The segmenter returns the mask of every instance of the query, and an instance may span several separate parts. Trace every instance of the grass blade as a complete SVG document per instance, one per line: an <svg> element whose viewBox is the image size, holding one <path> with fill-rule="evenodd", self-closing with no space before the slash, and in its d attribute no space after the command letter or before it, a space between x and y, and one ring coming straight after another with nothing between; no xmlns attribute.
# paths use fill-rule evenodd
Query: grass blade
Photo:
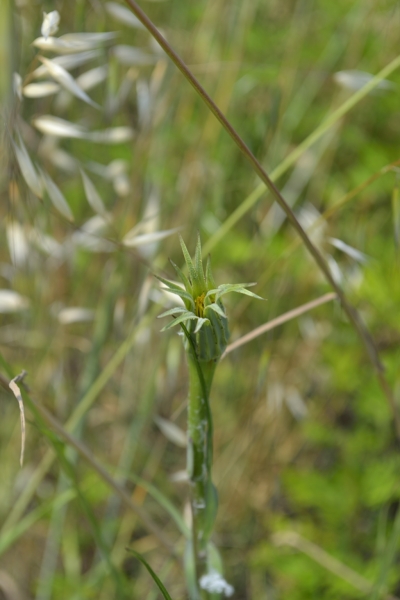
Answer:
<svg viewBox="0 0 400 600"><path fill-rule="evenodd" d="M378 600L383 597L382 595L389 577L389 573L391 568L394 564L396 553L398 549L398 545L400 538L400 510L398 507L393 526L392 533L383 554L378 579L370 596L371 600Z"/></svg>
<svg viewBox="0 0 400 600"><path fill-rule="evenodd" d="M175 523L179 530L186 539L190 539L190 531L184 520L183 516L167 496L158 488L142 478L130 472L128 479L147 491L149 495L153 497L156 502L166 511Z"/></svg>
<svg viewBox="0 0 400 600"><path fill-rule="evenodd" d="M143 556L134 550L127 547L127 551L134 555L146 568L154 581L158 587L165 600L172 600L172 599L165 587L161 581L147 562L143 557Z"/></svg>

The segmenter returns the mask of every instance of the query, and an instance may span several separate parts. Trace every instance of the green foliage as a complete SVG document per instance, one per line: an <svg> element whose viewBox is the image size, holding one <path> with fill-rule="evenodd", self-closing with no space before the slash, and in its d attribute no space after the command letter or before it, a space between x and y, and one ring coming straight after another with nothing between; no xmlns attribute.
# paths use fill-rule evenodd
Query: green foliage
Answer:
<svg viewBox="0 0 400 600"><path fill-rule="evenodd" d="M186 597L181 565L146 525L40 417L26 397L27 443L23 470L18 465L20 441L18 406L6 383L24 368L31 393L89 450L181 554L186 544L188 484L182 480L186 452L154 427L153 416L161 416L183 430L187 382L181 341L171 333L161 336L155 315L176 316L166 328L183 323L197 335L229 316L232 340L330 290L242 156L179 73L168 63L145 31L113 17L106 4L78 0L56 5L62 14L56 35L118 31L116 40L93 46L94 55L68 71L75 80L97 68L97 83L84 90L101 111L63 89L38 99L23 94L25 86L54 80L32 75L45 59L59 55L31 45L40 35L43 13L55 9L48 3L4 2L0 10L4 36L0 35L2 122L0 185L0 373L5 379L0 394L1 475L0 522L1 569L12 578L21 596L72 600L121 598L156 599L166 588L173 599ZM214 418L214 480L220 494L215 540L238 599L325 600L399 596L399 449L390 408L359 340L337 303L328 303L255 339L221 360L210 400ZM356 306L376 342L397 406L400 400L398 307L400 302L397 170L385 166L399 160L398 67L386 76L395 86L375 89L354 103L360 72L379 73L398 55L398 4L392 0L377 3L318 0L314 2L210 1L186 3L170 0L142 5L256 154L334 269L350 301ZM211 258L216 281L258 281L257 292L269 302L252 302L244 289L233 299L216 286L196 244L198 231ZM45 114L86 129L87 139L47 136L34 125ZM44 192L39 168L55 182L74 218L73 224L61 199ZM92 134L126 126L130 137L110 144ZM90 178L108 214L88 198L80 170ZM179 227L194 257L185 251L187 267L180 270L182 253L176 237L167 234ZM186 305L175 309L150 274L161 274L160 281ZM340 570L343 565L365 579L369 593L349 582ZM334 238L365 254L367 262L359 262L332 244ZM314 554L279 537L292 532L314 545ZM132 547L166 585L163 589L125 548ZM22 97L9 88L12 71L22 76ZM169 282L168 255L182 287ZM195 301L205 291L204 315L197 315ZM127 60L126 46L142 51ZM329 557L339 562L339 570L333 569ZM336 111L353 102L340 117Z"/></svg>
<svg viewBox="0 0 400 600"><path fill-rule="evenodd" d="M165 600L172 600L172 599L167 590L159 578L154 571L150 566L143 556L131 549L128 551L133 554L146 568L155 583L159 589L162 595Z"/></svg>

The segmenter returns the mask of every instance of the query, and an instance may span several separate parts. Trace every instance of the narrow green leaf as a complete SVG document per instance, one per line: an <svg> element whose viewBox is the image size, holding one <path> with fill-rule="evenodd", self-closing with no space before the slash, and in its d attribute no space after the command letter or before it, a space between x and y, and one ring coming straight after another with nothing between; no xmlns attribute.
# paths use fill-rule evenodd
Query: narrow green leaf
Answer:
<svg viewBox="0 0 400 600"><path fill-rule="evenodd" d="M222 317L226 319L227 317L225 313L221 307L217 304L216 303L212 303L206 307L204 312L206 312L208 309L212 310Z"/></svg>
<svg viewBox="0 0 400 600"><path fill-rule="evenodd" d="M134 550L127 547L127 551L133 554L146 568L162 594L165 600L172 600L172 599L167 590L161 581L147 562L143 557L143 556Z"/></svg>
<svg viewBox="0 0 400 600"><path fill-rule="evenodd" d="M201 284L204 289L206 289L206 282L204 274L203 264L202 261L202 252L200 234L198 233L197 243L196 247L195 256L195 268L197 273L197 277Z"/></svg>
<svg viewBox="0 0 400 600"><path fill-rule="evenodd" d="M205 298L206 299L212 296L216 296L220 290L221 286L218 288L214 288L209 290L206 295Z"/></svg>
<svg viewBox="0 0 400 600"><path fill-rule="evenodd" d="M386 586L390 575L390 569L394 566L396 558L396 550L398 547L400 536L400 511L398 508L395 518L392 531L381 558L380 565L380 571L375 585L370 596L371 600L377 600L383 597L382 593Z"/></svg>
<svg viewBox="0 0 400 600"><path fill-rule="evenodd" d="M215 288L216 286L212 273L211 268L211 258L209 254L207 258L206 269L206 285L207 289L210 288Z"/></svg>
<svg viewBox="0 0 400 600"><path fill-rule="evenodd" d="M255 282L252 282L248 283L244 283L224 284L220 284L222 285L218 286L218 290L224 289L227 288L231 289L232 288L242 287L246 288L253 287L258 284Z"/></svg>
<svg viewBox="0 0 400 600"><path fill-rule="evenodd" d="M184 303L187 309L193 309L194 311L194 302L192 298L188 293L183 290L181 290L175 289L177 290L169 289L164 289L164 291L167 291L176 295L182 298L183 300L188 302L188 304Z"/></svg>
<svg viewBox="0 0 400 600"><path fill-rule="evenodd" d="M181 315L181 316L174 320L168 323L161 331L162 332L167 330L173 327L178 324L182 323L188 320L197 320L199 317L188 311L187 312Z"/></svg>
<svg viewBox="0 0 400 600"><path fill-rule="evenodd" d="M177 314L178 313L186 312L187 310L186 308L182 307L175 307L168 310L157 316L157 318L160 318L168 316Z"/></svg>
<svg viewBox="0 0 400 600"><path fill-rule="evenodd" d="M164 290L177 295L184 299L188 300L188 301L190 305L194 310L194 302L192 296L182 288L179 286L157 275L154 276L167 286L167 290Z"/></svg>
<svg viewBox="0 0 400 600"><path fill-rule="evenodd" d="M209 324L210 323L209 319L205 318L200 318L199 317L198 322L194 331L194 333L198 333L204 324L207 323Z"/></svg>
<svg viewBox="0 0 400 600"><path fill-rule="evenodd" d="M154 274L155 277L170 288L172 290L182 290L183 292L183 288L180 286L158 275Z"/></svg>
<svg viewBox="0 0 400 600"><path fill-rule="evenodd" d="M258 299L263 300L263 298L245 288L249 286L254 284L226 284L219 286L217 290L212 290L213 293L216 294L216 300L220 299L225 294L233 292L240 293ZM211 294L209 291L207 295Z"/></svg>
<svg viewBox="0 0 400 600"><path fill-rule="evenodd" d="M184 256L189 272L190 277L192 280L192 284L197 278L196 271L189 253L185 244L182 237L180 235L179 237L181 246Z"/></svg>
<svg viewBox="0 0 400 600"><path fill-rule="evenodd" d="M171 264L175 270L178 276L181 280L186 289L189 293L192 291L192 287L188 279L181 269L170 259Z"/></svg>
<svg viewBox="0 0 400 600"><path fill-rule="evenodd" d="M223 295L227 293L234 292L242 294L247 295L256 299L264 300L263 298L258 295L251 292L245 288L240 288L238 289L234 289L222 291L221 293L217 295L217 301Z"/></svg>

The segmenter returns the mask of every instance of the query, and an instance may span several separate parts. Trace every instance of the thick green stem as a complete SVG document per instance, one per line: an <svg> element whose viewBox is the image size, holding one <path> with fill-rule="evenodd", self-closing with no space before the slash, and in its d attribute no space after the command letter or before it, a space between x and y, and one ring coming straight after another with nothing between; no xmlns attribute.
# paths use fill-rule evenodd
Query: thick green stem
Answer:
<svg viewBox="0 0 400 600"><path fill-rule="evenodd" d="M217 361L199 362L191 349L188 353L188 361L190 382L188 408L188 450L187 465L191 491L190 496L192 512L192 534L193 550L197 582L202 575L207 574L207 547L214 523L217 510L217 496L211 477L213 447L212 442L212 420L209 402L210 390Z"/></svg>

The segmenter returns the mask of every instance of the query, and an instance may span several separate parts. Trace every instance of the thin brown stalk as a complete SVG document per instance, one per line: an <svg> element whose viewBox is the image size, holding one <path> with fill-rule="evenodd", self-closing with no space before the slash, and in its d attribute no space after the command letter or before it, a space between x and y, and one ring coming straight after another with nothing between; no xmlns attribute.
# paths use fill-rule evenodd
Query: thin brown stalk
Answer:
<svg viewBox="0 0 400 600"><path fill-rule="evenodd" d="M155 317L150 310L148 318L142 320L138 327L135 327L102 370L100 374L82 398L63 427L69 432L72 432L93 403L105 385L133 345L136 335ZM53 450L50 447L41 460L27 485L13 506L7 518L2 525L0 533L13 525L20 518L35 492L40 482L50 468L55 458ZM0 384L8 391L8 382L0 375Z"/></svg>
<svg viewBox="0 0 400 600"><path fill-rule="evenodd" d="M86 446L80 441L70 434L56 418L43 406L29 395L29 400L46 424L49 427L55 432L70 446L75 449L80 456L89 464L100 477L121 499L125 505L137 515L146 529L157 538L160 543L170 552L177 557L177 552L175 546L165 535L142 507L133 500L129 494L108 472L97 460ZM0 381L4 388L10 384L6 382L5 377L1 375Z"/></svg>
<svg viewBox="0 0 400 600"><path fill-rule="evenodd" d="M384 376L384 367L380 360L377 348L371 335L361 319L357 311L348 301L343 291L334 279L324 258L318 249L313 243L299 222L294 213L259 162L239 135L187 66L169 44L146 14L134 0L126 0L132 11L151 34L198 94L227 132L249 162L256 173L270 191L275 200L285 213L289 221L297 232L304 244L340 300L344 310L363 343L372 365L377 375L379 383L392 411L397 436L400 440L400 418L393 393Z"/></svg>
<svg viewBox="0 0 400 600"><path fill-rule="evenodd" d="M115 492L119 496L126 506L136 513L144 527L159 540L160 543L170 552L176 556L176 549L174 545L147 514L140 505L135 502L124 488L115 481L115 480L97 460L84 444L66 431L60 422L59 423L47 409L31 398L32 404L51 428L69 445L75 449L79 454Z"/></svg>
<svg viewBox="0 0 400 600"><path fill-rule="evenodd" d="M258 327L247 334L241 337L234 342L228 345L221 359L234 350L276 327L293 319L296 318L314 308L337 298L336 293L330 292L316 299L298 307L287 312Z"/></svg>

